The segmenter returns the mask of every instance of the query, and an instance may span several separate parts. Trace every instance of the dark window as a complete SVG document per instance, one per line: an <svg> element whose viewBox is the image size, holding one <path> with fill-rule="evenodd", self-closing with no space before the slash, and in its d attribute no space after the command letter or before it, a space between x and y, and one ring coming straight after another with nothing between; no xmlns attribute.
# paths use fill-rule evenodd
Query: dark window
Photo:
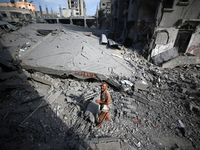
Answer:
<svg viewBox="0 0 200 150"><path fill-rule="evenodd" d="M163 0L163 7L166 8L173 8L174 0Z"/></svg>
<svg viewBox="0 0 200 150"><path fill-rule="evenodd" d="M101 4L104 6L105 6L105 3Z"/></svg>
<svg viewBox="0 0 200 150"><path fill-rule="evenodd" d="M3 17L7 17L7 14L6 13L2 13L1 14Z"/></svg>
<svg viewBox="0 0 200 150"><path fill-rule="evenodd" d="M31 6L30 3L29 6Z"/></svg>

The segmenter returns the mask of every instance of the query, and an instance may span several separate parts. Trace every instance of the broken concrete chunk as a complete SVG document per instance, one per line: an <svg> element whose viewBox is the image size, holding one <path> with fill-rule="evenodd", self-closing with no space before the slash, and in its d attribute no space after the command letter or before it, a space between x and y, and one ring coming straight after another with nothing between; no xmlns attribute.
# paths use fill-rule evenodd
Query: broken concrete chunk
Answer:
<svg viewBox="0 0 200 150"><path fill-rule="evenodd" d="M52 104L60 95L62 92L63 91L56 91L56 92L52 94L49 96L48 95L47 102L48 104Z"/></svg>
<svg viewBox="0 0 200 150"><path fill-rule="evenodd" d="M136 112L137 111L137 107L133 105L127 105L127 108L131 110L131 112Z"/></svg>
<svg viewBox="0 0 200 150"><path fill-rule="evenodd" d="M47 75L44 75L40 73L35 73L30 76L36 81L40 81L39 82L52 86L51 85L55 87L58 87L58 85L60 81L59 79L54 79Z"/></svg>
<svg viewBox="0 0 200 150"><path fill-rule="evenodd" d="M134 84L134 88L137 89L143 90L147 91L149 86L148 85L145 81L136 81Z"/></svg>
<svg viewBox="0 0 200 150"><path fill-rule="evenodd" d="M178 56L178 51L176 47L174 47L168 50L158 54L158 55L153 56L152 59L154 63L154 64L158 65L163 63L164 62L165 62Z"/></svg>
<svg viewBox="0 0 200 150"><path fill-rule="evenodd" d="M198 56L179 56L167 62L162 64L162 67L165 68L175 68L176 66L180 66L188 64L200 64L200 57Z"/></svg>
<svg viewBox="0 0 200 150"><path fill-rule="evenodd" d="M100 98L100 96L98 96L94 98L93 101L88 104L85 115L85 116L89 115L88 116L90 120L90 121L94 123L96 119L99 112L99 108L100 106L97 102L96 104L96 100L99 100Z"/></svg>
<svg viewBox="0 0 200 150"><path fill-rule="evenodd" d="M88 145L89 145L91 149L100 149L104 150L103 149L107 150L111 150L115 149L116 150L120 150L124 148L122 146L121 148L120 140L116 138L94 138L96 139L92 139L88 141Z"/></svg>

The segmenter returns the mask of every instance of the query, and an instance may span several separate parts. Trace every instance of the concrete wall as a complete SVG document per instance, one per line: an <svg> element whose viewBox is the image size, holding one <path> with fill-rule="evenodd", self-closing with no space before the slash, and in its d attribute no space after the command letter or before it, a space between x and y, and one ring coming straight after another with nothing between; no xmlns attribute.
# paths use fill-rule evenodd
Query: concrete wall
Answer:
<svg viewBox="0 0 200 150"><path fill-rule="evenodd" d="M105 14L110 14L111 12L111 0L100 0L100 9L102 9L103 10Z"/></svg>
<svg viewBox="0 0 200 150"><path fill-rule="evenodd" d="M152 52L151 56L154 56L164 52L175 47L178 51L180 53L188 52L195 55L200 55L200 51L198 47L200 47L200 37L199 33L200 19L200 10L199 8L200 4L200 0L189 0L183 2L179 0L129 0L113 0L112 3L112 26L111 28L114 32L116 39L121 37L124 41L122 41L125 46L133 47L139 43L142 45L147 45L148 53Z"/></svg>
<svg viewBox="0 0 200 150"><path fill-rule="evenodd" d="M170 9L164 8L163 10L163 14L162 19L159 25L159 26L166 27L176 26L178 20L183 19L199 19L200 17L200 11L199 7L200 5L200 1L198 0L189 0L189 3L179 3L179 0L174 0L174 3L172 8Z"/></svg>
<svg viewBox="0 0 200 150"><path fill-rule="evenodd" d="M160 53L162 53L174 47L174 46L178 32L178 29L172 27L170 28L163 28L159 27L161 28L156 28L155 33L155 37L156 41L155 39L154 44L155 45L153 51L152 49L151 57L158 55Z"/></svg>
<svg viewBox="0 0 200 150"><path fill-rule="evenodd" d="M28 20L32 18L35 18L35 12L24 9L22 9L14 7L0 7L0 15L3 21L20 21L26 19L24 20Z"/></svg>
<svg viewBox="0 0 200 150"><path fill-rule="evenodd" d="M71 12L70 17L71 15L76 17L83 16L86 14L85 10L86 12L85 5L85 1L83 0L67 0L68 8L69 10L70 8ZM67 13L66 16L68 16L68 14L69 11L64 12ZM63 16L65 16L64 13Z"/></svg>
<svg viewBox="0 0 200 150"><path fill-rule="evenodd" d="M192 34L192 36L189 44L187 48L186 53L188 53L198 56L200 56L200 33L199 35L200 31L200 26L198 26L196 32Z"/></svg>
<svg viewBox="0 0 200 150"><path fill-rule="evenodd" d="M0 7L14 7L18 8L25 9L33 11L36 11L36 8L34 4L26 2L17 2L13 4L11 3L0 3Z"/></svg>
<svg viewBox="0 0 200 150"><path fill-rule="evenodd" d="M62 9L63 18L64 17L66 17L67 18L71 16L71 9Z"/></svg>

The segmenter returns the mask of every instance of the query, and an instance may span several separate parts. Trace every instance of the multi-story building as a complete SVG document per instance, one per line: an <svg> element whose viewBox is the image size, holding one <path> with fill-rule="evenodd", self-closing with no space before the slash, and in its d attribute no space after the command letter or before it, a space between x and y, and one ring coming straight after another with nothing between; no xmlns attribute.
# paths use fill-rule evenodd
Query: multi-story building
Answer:
<svg viewBox="0 0 200 150"><path fill-rule="evenodd" d="M159 57L164 56L160 54L168 53L172 57L177 56L177 51L180 53L189 53L195 55L200 55L200 41L200 11L199 7L200 5L200 1L194 0L135 0L113 0L112 5L112 28L116 36L114 37L124 39L123 43L129 46L144 46L142 50L147 50L150 58L157 64L167 60Z"/></svg>
<svg viewBox="0 0 200 150"><path fill-rule="evenodd" d="M102 9L105 14L110 14L111 12L111 4L112 0L100 0L100 9Z"/></svg>
<svg viewBox="0 0 200 150"><path fill-rule="evenodd" d="M0 3L0 7L14 7L28 10L32 11L36 11L36 8L34 4L30 3L25 0L20 0L14 3Z"/></svg>
<svg viewBox="0 0 200 150"><path fill-rule="evenodd" d="M65 9L63 13L63 16L66 16L67 14L67 17L72 16L84 16L86 15L86 11L85 2L84 0L67 0L68 9Z"/></svg>
<svg viewBox="0 0 200 150"><path fill-rule="evenodd" d="M0 16L2 20L7 21L14 21L27 20L32 18L36 18L35 17L36 8L34 4L30 3L29 3L25 0L19 0L18 2L12 3L0 3Z"/></svg>

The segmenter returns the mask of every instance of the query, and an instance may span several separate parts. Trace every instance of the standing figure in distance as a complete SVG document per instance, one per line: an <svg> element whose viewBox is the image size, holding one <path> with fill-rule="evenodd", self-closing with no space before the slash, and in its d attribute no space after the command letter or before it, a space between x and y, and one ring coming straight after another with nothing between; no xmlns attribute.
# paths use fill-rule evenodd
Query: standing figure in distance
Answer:
<svg viewBox="0 0 200 150"><path fill-rule="evenodd" d="M103 83L101 87L101 93L100 100L96 100L96 102L100 104L100 110L101 112L99 116L99 124L98 122L97 127L100 127L104 121L104 120L109 121L111 120L109 115L110 109L111 98L110 95L109 91L107 89L107 84L105 83Z"/></svg>

